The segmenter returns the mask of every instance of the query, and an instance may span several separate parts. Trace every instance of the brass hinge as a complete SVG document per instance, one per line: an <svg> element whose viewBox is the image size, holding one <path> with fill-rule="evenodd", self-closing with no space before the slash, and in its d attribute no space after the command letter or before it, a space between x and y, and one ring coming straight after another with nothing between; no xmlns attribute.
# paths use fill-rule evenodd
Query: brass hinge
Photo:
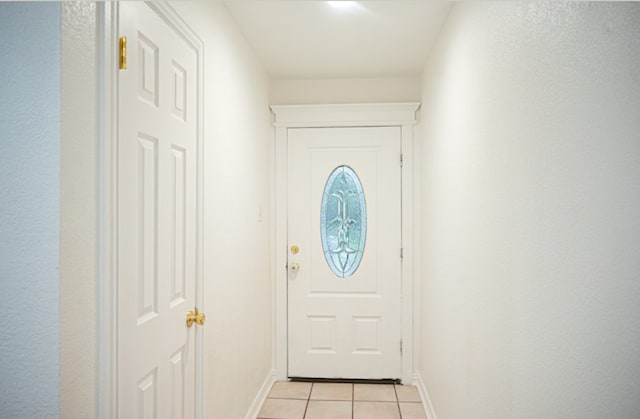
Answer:
<svg viewBox="0 0 640 419"><path fill-rule="evenodd" d="M403 353L403 342L401 338L400 343L400 352L402 356Z"/></svg>
<svg viewBox="0 0 640 419"><path fill-rule="evenodd" d="M400 167L403 167L403 155L401 152L400 157Z"/></svg>
<svg viewBox="0 0 640 419"><path fill-rule="evenodd" d="M126 36L123 36L119 38L119 69L124 70L122 69L127 69L127 40Z"/></svg>
<svg viewBox="0 0 640 419"><path fill-rule="evenodd" d="M401 248L400 251L400 258L402 262L403 259L403 248Z"/></svg>

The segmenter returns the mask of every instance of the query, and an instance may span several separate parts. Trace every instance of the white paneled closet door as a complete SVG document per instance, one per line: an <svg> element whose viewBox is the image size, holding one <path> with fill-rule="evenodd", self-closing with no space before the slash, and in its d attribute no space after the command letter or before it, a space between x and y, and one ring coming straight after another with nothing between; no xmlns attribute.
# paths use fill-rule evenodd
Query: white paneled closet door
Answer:
<svg viewBox="0 0 640 419"><path fill-rule="evenodd" d="M195 414L195 363L196 353L195 336L199 325L187 327L186 315L196 307L198 248L198 67L198 51L189 44L179 28L155 6L142 2L121 2L119 6L119 36L127 38L127 68L118 72L117 204L117 404L118 418L193 418Z"/></svg>

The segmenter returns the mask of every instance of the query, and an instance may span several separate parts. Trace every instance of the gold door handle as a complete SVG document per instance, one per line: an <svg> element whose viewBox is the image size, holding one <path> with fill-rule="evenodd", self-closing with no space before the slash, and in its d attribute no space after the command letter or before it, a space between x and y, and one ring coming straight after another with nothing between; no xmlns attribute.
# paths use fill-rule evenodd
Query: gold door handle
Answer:
<svg viewBox="0 0 640 419"><path fill-rule="evenodd" d="M195 311L189 311L187 312L186 323L187 327L189 328L195 323L199 325L204 325L206 320L206 317L204 313L199 312L198 308L196 306L194 310Z"/></svg>

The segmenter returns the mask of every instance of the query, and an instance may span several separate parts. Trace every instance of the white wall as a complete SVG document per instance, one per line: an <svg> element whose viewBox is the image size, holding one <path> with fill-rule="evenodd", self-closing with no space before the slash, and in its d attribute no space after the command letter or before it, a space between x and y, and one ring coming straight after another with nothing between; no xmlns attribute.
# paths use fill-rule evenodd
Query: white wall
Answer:
<svg viewBox="0 0 640 419"><path fill-rule="evenodd" d="M640 418L640 404L637 399L640 376L640 171L640 3L546 3L456 3L429 60L423 77L422 226L423 247L421 372L438 418Z"/></svg>
<svg viewBox="0 0 640 419"><path fill-rule="evenodd" d="M272 368L272 297L270 249L270 157L273 152L270 136L270 117L268 105L268 80L265 72L223 5L217 2L177 2L172 4L203 40L205 61L204 95L205 117L205 177L204 292L207 321L205 328L205 355L204 390L206 418L243 418Z"/></svg>
<svg viewBox="0 0 640 419"><path fill-rule="evenodd" d="M338 78L320 79L298 79L294 80L282 79L271 80L270 87L270 103L274 105L293 104L319 104L352 103L401 102L420 102L421 90L421 77L393 77L389 78L360 78L342 79Z"/></svg>
<svg viewBox="0 0 640 419"><path fill-rule="evenodd" d="M0 225L0 418L59 418L59 248L60 226L59 219L60 185L60 27L60 4L0 3L0 53L3 58L0 71Z"/></svg>

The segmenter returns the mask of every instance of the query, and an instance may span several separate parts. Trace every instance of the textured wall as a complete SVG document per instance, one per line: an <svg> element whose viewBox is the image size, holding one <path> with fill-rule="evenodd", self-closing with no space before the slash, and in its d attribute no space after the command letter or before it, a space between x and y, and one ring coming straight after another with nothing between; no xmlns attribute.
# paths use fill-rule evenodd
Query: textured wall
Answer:
<svg viewBox="0 0 640 419"><path fill-rule="evenodd" d="M423 82L423 149L421 158L423 177L422 338L421 371L438 418L640 418L638 391L640 380L640 216L640 3L475 2L456 4L425 70Z"/></svg>
<svg viewBox="0 0 640 419"><path fill-rule="evenodd" d="M0 418L56 418L59 414L59 282L58 263L59 251L60 81L60 4L0 3L0 54L3 58L0 67L0 187L0 359Z"/></svg>
<svg viewBox="0 0 640 419"><path fill-rule="evenodd" d="M97 361L98 301L97 297L98 269L97 243L98 235L97 205L98 171L96 40L96 2L66 1L62 3L61 76L61 113L60 231L60 417L65 418L94 418L97 411Z"/></svg>
<svg viewBox="0 0 640 419"><path fill-rule="evenodd" d="M268 77L222 3L217 2L177 2L173 4L204 42L205 72L204 109L205 113L204 246L204 309L206 313L204 371L205 418L243 418L272 368L272 307L270 229L270 157L273 149L270 140L270 115L268 105Z"/></svg>

